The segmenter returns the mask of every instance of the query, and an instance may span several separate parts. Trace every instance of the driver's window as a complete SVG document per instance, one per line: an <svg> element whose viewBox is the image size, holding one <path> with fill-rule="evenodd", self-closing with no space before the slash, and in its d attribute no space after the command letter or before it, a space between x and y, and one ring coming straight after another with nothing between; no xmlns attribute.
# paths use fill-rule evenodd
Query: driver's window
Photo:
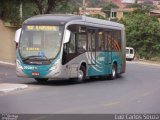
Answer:
<svg viewBox="0 0 160 120"><path fill-rule="evenodd" d="M69 40L69 41L66 45L64 49L66 50L64 51L68 54L71 54L76 53L76 46L77 32L77 25L70 25L70 27L69 25L67 29L68 29L71 33Z"/></svg>
<svg viewBox="0 0 160 120"><path fill-rule="evenodd" d="M76 53L76 48L75 43L76 45L75 41L76 43L76 37L75 33L71 33L70 41L67 46L68 48L68 53Z"/></svg>

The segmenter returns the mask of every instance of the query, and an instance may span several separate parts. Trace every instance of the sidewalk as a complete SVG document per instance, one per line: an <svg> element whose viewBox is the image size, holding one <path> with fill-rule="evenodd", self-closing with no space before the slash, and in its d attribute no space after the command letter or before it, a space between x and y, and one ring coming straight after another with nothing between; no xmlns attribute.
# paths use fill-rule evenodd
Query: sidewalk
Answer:
<svg viewBox="0 0 160 120"><path fill-rule="evenodd" d="M13 65L15 65L15 63L12 63L0 61L0 64Z"/></svg>
<svg viewBox="0 0 160 120"><path fill-rule="evenodd" d="M13 91L17 90L21 90L27 88L28 86L29 85L21 84L7 83L0 83L0 93L4 93Z"/></svg>

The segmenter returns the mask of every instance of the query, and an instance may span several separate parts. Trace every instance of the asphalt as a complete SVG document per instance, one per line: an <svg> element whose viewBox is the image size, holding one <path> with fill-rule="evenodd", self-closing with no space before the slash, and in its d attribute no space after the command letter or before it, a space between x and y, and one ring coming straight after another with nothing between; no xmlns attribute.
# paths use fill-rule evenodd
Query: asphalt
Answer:
<svg viewBox="0 0 160 120"><path fill-rule="evenodd" d="M115 80L99 79L91 79L81 84L74 84L66 80L64 81L49 81L45 84L41 84L37 83L34 79L24 78L20 78L16 77L15 72L15 66L0 65L0 71L3 76L0 81L1 83L24 84L28 85L27 89L12 91L14 92L9 92L2 94L0 92L0 113L5 113L38 114L71 114L90 114L129 113L160 113L160 95L159 97L160 89L160 75L159 73L160 69L159 65L157 66L145 64L140 64L135 61L128 61L126 68L126 73L119 78Z"/></svg>
<svg viewBox="0 0 160 120"><path fill-rule="evenodd" d="M14 83L11 81L7 79L12 79L13 77L14 75L15 77L15 64L13 63L4 62L0 61L0 64L2 68L0 70L0 93L7 93L9 92L22 90L28 88L28 85L26 84L21 83L21 82ZM4 68L6 69L3 69Z"/></svg>
<svg viewBox="0 0 160 120"><path fill-rule="evenodd" d="M27 84L23 84L11 83L0 83L0 93L4 93L13 91L18 90L22 90L27 88L29 86ZM159 66L160 68L160 64L158 63L147 61L141 60L137 60L135 61L127 61L128 64L140 64L144 65ZM15 67L15 64L13 63L4 62L0 61L0 64L7 65L11 65L9 66ZM4 77L7 77L8 75L8 73L3 73L5 74L1 73L0 74L0 79Z"/></svg>

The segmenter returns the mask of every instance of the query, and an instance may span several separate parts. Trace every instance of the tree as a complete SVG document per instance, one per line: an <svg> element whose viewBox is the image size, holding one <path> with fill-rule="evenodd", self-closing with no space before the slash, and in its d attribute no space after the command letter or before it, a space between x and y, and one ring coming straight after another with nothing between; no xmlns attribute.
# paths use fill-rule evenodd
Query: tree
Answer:
<svg viewBox="0 0 160 120"><path fill-rule="evenodd" d="M72 6L71 3L67 1L64 1L60 3L56 6L55 10L53 10L54 12L59 13L72 13L74 8L73 4Z"/></svg>
<svg viewBox="0 0 160 120"><path fill-rule="evenodd" d="M9 22L17 26L26 19L34 15L43 14L48 14L53 12L57 7L59 5L62 3L64 8L63 10L65 11L66 10L67 12L70 11L70 5L69 7L68 2L71 0L1 0L0 7L0 19L1 19L5 21ZM23 15L21 20L20 16L20 6L21 2L23 6Z"/></svg>
<svg viewBox="0 0 160 120"><path fill-rule="evenodd" d="M126 28L126 32L127 46L134 47L138 55L140 55L140 57L145 57L143 58L149 59L158 55L160 51L160 39L159 41L160 35L160 25L158 19L154 17L147 15L149 14L144 14L144 11L142 10L137 10L132 13L126 15L120 22L124 24Z"/></svg>
<svg viewBox="0 0 160 120"><path fill-rule="evenodd" d="M0 19L5 20L3 21L9 22L15 25L19 24L20 20L20 19L19 15L20 17L19 9L20 1L18 0L1 0L0 7Z"/></svg>
<svg viewBox="0 0 160 120"><path fill-rule="evenodd" d="M35 14L47 14L51 12L51 10L52 12L54 8L55 9L58 4L62 2L67 2L70 0L30 0L33 1L36 6L37 6L38 10L39 11L35 11L38 12Z"/></svg>
<svg viewBox="0 0 160 120"><path fill-rule="evenodd" d="M134 3L136 4L130 4L126 6L129 8L135 8L141 10L139 9L146 11L144 12L149 12L151 9L155 9L155 7L152 2L147 1L149 2L145 1L144 3L140 4Z"/></svg>

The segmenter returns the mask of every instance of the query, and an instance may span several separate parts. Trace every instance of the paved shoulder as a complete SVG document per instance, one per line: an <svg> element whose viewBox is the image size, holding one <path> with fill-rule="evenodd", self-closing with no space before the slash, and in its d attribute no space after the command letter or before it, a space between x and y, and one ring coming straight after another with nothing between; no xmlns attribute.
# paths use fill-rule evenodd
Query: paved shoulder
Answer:
<svg viewBox="0 0 160 120"><path fill-rule="evenodd" d="M1 83L0 86L0 93L10 92L11 91L24 89L28 87L28 85L22 84L15 84L11 83L13 84L9 83Z"/></svg>
<svg viewBox="0 0 160 120"><path fill-rule="evenodd" d="M160 67L160 63L149 61L140 61L134 60L136 61L127 61L128 64L140 64L144 65L155 66Z"/></svg>

